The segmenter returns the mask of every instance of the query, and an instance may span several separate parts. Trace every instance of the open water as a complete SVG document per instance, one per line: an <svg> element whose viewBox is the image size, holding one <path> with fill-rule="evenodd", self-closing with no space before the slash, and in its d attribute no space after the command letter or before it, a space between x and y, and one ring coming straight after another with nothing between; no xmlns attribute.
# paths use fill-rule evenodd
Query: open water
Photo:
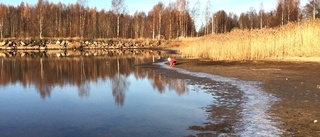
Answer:
<svg viewBox="0 0 320 137"><path fill-rule="evenodd" d="M276 127L280 124L267 112L272 104L279 99L261 90L259 82L251 82L202 73L196 73L168 66L165 60L165 56L158 51L142 51L147 53L132 51L126 54L119 54L124 52L107 52L108 54L96 56L85 56L91 54L80 54L76 56L59 57L46 55L28 56L20 57L14 56L0 57L0 136L29 137L55 137L59 136L74 137L103 137L110 136L114 137L139 136L166 136L170 137L185 136L262 136L280 136L283 132ZM173 77L165 72L172 72L182 74ZM144 67L146 63L157 67L155 68Z"/></svg>

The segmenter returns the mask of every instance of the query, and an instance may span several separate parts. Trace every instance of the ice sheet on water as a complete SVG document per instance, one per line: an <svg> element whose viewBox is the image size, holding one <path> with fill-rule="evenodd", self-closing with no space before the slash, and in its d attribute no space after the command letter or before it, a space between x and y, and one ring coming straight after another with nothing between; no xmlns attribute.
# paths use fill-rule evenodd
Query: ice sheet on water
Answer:
<svg viewBox="0 0 320 137"><path fill-rule="evenodd" d="M245 81L234 78L224 77L221 76L198 72L192 72L182 69L169 66L164 63L166 62L155 63L166 69L172 69L180 73L202 78L208 78L214 81L226 83L230 84L236 87L243 92L243 98L242 96L243 103L241 104L242 108L241 112L242 117L237 124L236 127L237 134L240 136L279 136L284 132L277 127L280 123L272 119L272 118L268 113L272 104L276 101L280 100L274 96L263 91L260 87L260 82Z"/></svg>

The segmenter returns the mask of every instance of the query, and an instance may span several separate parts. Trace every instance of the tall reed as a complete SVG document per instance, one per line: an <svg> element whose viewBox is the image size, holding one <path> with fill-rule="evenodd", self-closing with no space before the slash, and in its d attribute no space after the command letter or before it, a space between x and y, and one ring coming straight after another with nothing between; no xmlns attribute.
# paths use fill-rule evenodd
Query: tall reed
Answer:
<svg viewBox="0 0 320 137"><path fill-rule="evenodd" d="M214 34L209 36L196 38L188 38L181 41L181 46L178 48L183 55L192 57L201 58L207 58L217 60L258 60L274 58L306 57L320 57L320 20L308 20L298 23L294 23L283 26L275 29L250 30L235 30L229 33L223 34Z"/></svg>

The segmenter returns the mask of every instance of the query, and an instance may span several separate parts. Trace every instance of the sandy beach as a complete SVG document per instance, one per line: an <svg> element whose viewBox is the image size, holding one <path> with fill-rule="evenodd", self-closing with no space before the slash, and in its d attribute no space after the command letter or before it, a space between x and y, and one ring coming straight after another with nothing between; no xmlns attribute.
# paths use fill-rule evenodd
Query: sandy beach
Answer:
<svg viewBox="0 0 320 137"><path fill-rule="evenodd" d="M201 72L228 77L234 77L242 80L263 82L263 90L281 99L273 105L271 107L270 113L279 118L280 123L280 129L284 131L283 136L295 136L299 137L306 136L320 136L320 100L320 70L319 72L320 62L298 61L224 61L209 61L193 59L179 59L178 64L174 67L182 68L194 72Z"/></svg>

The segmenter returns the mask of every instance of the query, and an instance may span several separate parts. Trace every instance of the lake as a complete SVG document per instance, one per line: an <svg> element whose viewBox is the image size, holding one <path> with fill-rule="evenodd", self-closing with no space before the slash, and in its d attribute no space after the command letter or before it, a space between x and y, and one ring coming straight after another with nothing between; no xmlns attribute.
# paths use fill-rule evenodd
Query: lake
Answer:
<svg viewBox="0 0 320 137"><path fill-rule="evenodd" d="M126 50L120 51L113 51L80 52L68 51L60 51L52 53L46 52L9 52L3 53L4 57L0 57L0 136L48 137L67 136L87 137L92 136L96 137L115 136L123 137L130 136L170 136L174 137L181 136L221 136L225 135L236 136L269 135L279 136L281 132L277 127L278 123L269 118L267 112L271 103L278 99L263 92L259 86L260 82L250 82L202 73L196 73L168 66L166 62L167 55L165 51L149 50Z"/></svg>

